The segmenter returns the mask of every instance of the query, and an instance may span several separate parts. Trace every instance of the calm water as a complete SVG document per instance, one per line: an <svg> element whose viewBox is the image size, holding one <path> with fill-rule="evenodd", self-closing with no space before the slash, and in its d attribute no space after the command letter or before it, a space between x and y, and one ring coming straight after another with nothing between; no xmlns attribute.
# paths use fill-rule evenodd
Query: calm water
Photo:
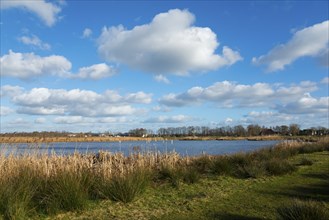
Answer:
<svg viewBox="0 0 329 220"><path fill-rule="evenodd" d="M54 152L58 154L70 154L75 152L86 153L95 153L101 150L115 153L117 152L121 152L127 155L134 152L137 150L142 152L149 151L159 151L164 153L174 151L178 153L182 156L193 156L203 154L203 153L213 155L226 154L230 154L238 152L247 152L266 147L273 146L280 141L249 141L245 140L237 141L218 141L214 140L210 141L170 141L153 141L149 142L141 141L117 142L81 142L77 143L67 142L52 143L46 144L0 144L0 152L7 154L12 151L18 154L32 152L49 153Z"/></svg>

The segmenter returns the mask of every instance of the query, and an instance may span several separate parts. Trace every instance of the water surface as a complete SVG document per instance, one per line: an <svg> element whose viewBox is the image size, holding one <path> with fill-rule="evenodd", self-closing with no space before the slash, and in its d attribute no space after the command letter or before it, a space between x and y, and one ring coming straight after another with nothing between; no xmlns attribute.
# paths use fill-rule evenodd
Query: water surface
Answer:
<svg viewBox="0 0 329 220"><path fill-rule="evenodd" d="M144 141L110 142L71 142L37 143L33 144L29 143L19 143L12 144L4 143L0 144L0 152L5 152L6 155L10 152L14 152L15 154L32 153L36 152L41 153L70 154L77 152L84 154L87 153L95 153L101 150L104 151L108 151L114 153L121 152L125 155L128 155L137 151L143 152L154 151L159 151L163 153L175 151L182 156L194 156L204 154L215 155L230 154L240 152L247 152L266 147L273 146L281 141L251 141L245 140L223 141L212 140L206 141L187 141L170 140L166 141L152 141L148 142Z"/></svg>

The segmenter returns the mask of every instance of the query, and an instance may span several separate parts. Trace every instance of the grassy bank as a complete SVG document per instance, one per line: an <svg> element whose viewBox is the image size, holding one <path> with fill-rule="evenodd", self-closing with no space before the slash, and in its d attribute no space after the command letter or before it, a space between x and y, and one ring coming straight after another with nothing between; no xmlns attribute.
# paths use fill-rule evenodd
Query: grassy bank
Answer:
<svg viewBox="0 0 329 220"><path fill-rule="evenodd" d="M205 156L193 158L182 158L175 154L164 155L158 154L137 154L127 157L117 154L102 153L98 155L83 155L77 154L68 156L24 155L17 157L0 157L0 213L3 219L37 219L41 218L58 219L210 219L234 219L265 218L274 219L281 213L298 212L298 207L303 205L320 207L320 215L322 209L328 208L329 198L327 187L328 183L329 163L328 154L329 140L310 144L303 143L278 146L274 148L265 149L250 153L227 156ZM289 203L292 208L288 211L279 208L285 203ZM299 200L308 200L305 204ZM295 204L293 198L299 199Z"/></svg>

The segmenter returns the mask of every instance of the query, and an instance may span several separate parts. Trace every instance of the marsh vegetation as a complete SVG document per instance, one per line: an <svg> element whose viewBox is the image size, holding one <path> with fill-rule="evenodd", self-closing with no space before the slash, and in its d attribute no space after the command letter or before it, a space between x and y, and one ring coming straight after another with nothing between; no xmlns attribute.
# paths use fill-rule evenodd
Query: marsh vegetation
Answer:
<svg viewBox="0 0 329 220"><path fill-rule="evenodd" d="M313 167L316 162L307 156L315 152L329 152L329 142L327 138L315 143L283 143L274 147L263 149L248 153L241 153L230 155L214 156L206 155L195 157L182 157L175 153L162 154L157 152L149 153L134 153L127 157L120 153L114 154L107 152L100 152L96 155L92 154L52 155L45 154L1 155L0 160L0 219L18 219L55 217L58 213L82 213L101 201L110 205L124 207L128 205L137 203L144 198L144 193L151 194L159 191L167 190L158 198L154 198L156 203L161 199L165 201L170 200L174 203L176 202L174 196L190 187L204 187L203 191L197 191L193 193L188 193L191 201L207 197L207 190L217 189L221 184L226 185L232 190L239 190L240 186L235 185L241 181L242 185L251 181L264 181L275 177L294 173L301 166L308 166ZM154 218L165 218L169 211L162 210ZM222 219L215 212L213 216L205 216L199 213L206 219ZM284 217L285 213L291 210L278 209L279 214ZM130 218L123 214L119 219ZM292 207L293 212L299 212L297 208ZM208 181L210 188L203 186ZM142 217L146 219L151 217L146 215ZM324 176L326 182L329 176ZM298 161L294 160L299 154ZM233 186L228 186L230 181ZM242 214L246 211L241 209ZM157 208L153 207L156 213ZM177 219L181 219L178 214Z"/></svg>

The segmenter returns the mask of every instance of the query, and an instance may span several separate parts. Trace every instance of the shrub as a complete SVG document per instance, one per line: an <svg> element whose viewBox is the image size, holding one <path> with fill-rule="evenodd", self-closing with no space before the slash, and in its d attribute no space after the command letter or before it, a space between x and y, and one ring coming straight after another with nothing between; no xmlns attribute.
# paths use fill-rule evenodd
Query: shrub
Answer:
<svg viewBox="0 0 329 220"><path fill-rule="evenodd" d="M284 206L278 208L277 211L279 219L286 220L309 220L313 219L320 220L325 220L329 219L328 211L327 210L322 203L317 202L313 201L307 201L295 200Z"/></svg>
<svg viewBox="0 0 329 220"><path fill-rule="evenodd" d="M106 196L114 201L120 201L124 203L128 203L134 200L136 197L144 192L150 180L149 175L146 171L141 170L137 170L130 173L123 175L117 175L112 178L109 182L107 182L108 186L106 187L107 191L103 193Z"/></svg>

